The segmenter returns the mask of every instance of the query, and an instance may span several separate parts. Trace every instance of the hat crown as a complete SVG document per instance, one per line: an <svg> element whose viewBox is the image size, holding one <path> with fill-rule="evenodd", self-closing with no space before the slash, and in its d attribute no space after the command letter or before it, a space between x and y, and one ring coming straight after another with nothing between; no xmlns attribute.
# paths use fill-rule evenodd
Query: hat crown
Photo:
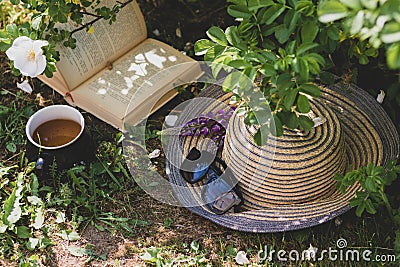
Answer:
<svg viewBox="0 0 400 267"><path fill-rule="evenodd" d="M231 119L227 130L226 141L223 153L223 157L239 182L238 184L243 194L245 200L244 207L248 209L259 209L270 206L304 203L330 197L335 191L334 175L339 172L344 172L346 165L344 140L342 128L336 115L322 100L312 99L311 104L312 112L308 115L323 123L315 127L308 132L285 129L282 137L269 136L267 144L261 147L257 146L253 140L255 129L244 124L244 118L235 114Z"/></svg>

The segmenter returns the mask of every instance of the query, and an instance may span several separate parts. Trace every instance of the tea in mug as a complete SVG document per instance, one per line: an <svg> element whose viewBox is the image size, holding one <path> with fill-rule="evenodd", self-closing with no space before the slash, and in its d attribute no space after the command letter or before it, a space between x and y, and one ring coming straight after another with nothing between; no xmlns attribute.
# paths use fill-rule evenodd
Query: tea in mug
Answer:
<svg viewBox="0 0 400 267"><path fill-rule="evenodd" d="M76 138L79 134L81 130L81 125L75 121L62 119L57 119L55 120L51 120L44 123L38 126L35 130L32 137L34 141L38 144L42 146L50 147L54 147L61 146L68 143Z"/></svg>

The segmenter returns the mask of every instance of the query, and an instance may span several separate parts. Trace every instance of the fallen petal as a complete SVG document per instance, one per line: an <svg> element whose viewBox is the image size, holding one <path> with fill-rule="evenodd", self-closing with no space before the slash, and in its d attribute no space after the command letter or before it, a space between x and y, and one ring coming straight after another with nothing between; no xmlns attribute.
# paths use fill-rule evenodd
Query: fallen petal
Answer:
<svg viewBox="0 0 400 267"><path fill-rule="evenodd" d="M385 92L382 90L380 90L380 92L377 97L377 102L381 104L382 104L385 97Z"/></svg>
<svg viewBox="0 0 400 267"><path fill-rule="evenodd" d="M17 81L17 88L18 88L29 94L31 94L33 90L31 86L28 81L29 80L25 80L21 83L18 83Z"/></svg>
<svg viewBox="0 0 400 267"><path fill-rule="evenodd" d="M151 159L159 157L161 152L160 149L156 149L147 156Z"/></svg>
<svg viewBox="0 0 400 267"><path fill-rule="evenodd" d="M243 251L239 251L236 256L235 259L236 263L240 264L238 265L250 264L250 262L247 258L247 256L245 252Z"/></svg>

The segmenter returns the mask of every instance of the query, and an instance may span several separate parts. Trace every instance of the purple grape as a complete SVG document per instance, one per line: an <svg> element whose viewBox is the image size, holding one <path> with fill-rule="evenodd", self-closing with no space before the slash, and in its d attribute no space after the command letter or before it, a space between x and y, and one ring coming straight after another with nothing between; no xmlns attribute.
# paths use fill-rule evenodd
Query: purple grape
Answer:
<svg viewBox="0 0 400 267"><path fill-rule="evenodd" d="M206 116L208 118L213 119L215 116L213 112L208 112Z"/></svg>
<svg viewBox="0 0 400 267"><path fill-rule="evenodd" d="M201 132L199 131L195 131L194 136L197 136L195 137L200 136Z"/></svg>

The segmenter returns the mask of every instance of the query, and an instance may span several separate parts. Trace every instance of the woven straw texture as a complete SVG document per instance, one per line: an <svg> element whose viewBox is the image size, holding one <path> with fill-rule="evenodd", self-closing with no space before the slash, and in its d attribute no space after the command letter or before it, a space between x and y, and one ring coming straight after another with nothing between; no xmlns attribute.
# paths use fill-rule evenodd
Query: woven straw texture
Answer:
<svg viewBox="0 0 400 267"><path fill-rule="evenodd" d="M180 174L178 168L167 162L167 171L170 181L180 186L185 186L191 188L190 195L176 187L174 194L183 205L197 201L200 205L188 209L218 224L236 230L252 232L273 232L293 230L313 226L330 220L350 209L349 200L354 197L355 192L360 189L359 185L351 186L344 195L335 189L334 174L363 166L371 162L384 165L390 160L398 158L399 152L399 136L393 124L383 109L373 97L354 85L337 84L328 88L323 86L321 98L312 100L312 109L315 117L324 117L327 121L307 133L285 130L283 137L270 137L266 146L257 147L252 140L255 129L245 126L240 116L233 116L230 120L222 156L237 179L244 199L244 204L241 212L217 215L209 211L202 203L199 187L187 184ZM219 86L213 85L203 92L202 97L215 98L222 102L213 106L198 104L189 108L206 112L221 109L231 96L222 92ZM190 148L208 149L210 145L200 137L186 137L168 145L174 148L181 147L185 156ZM187 118L181 116L178 122L183 124Z"/></svg>

